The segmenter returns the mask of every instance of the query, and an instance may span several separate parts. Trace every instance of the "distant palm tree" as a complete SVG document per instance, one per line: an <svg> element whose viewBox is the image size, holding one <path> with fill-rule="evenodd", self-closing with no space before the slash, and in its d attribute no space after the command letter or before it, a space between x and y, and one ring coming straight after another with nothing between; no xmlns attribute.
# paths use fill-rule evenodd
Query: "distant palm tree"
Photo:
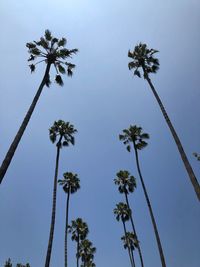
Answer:
<svg viewBox="0 0 200 267"><path fill-rule="evenodd" d="M5 262L4 267L12 267L12 263L10 258Z"/></svg>
<svg viewBox="0 0 200 267"><path fill-rule="evenodd" d="M55 81L60 85L63 86L63 81L60 74L64 74L67 72L68 76L72 76L73 72L72 71L75 65L70 63L65 59L70 58L72 55L77 53L77 49L68 50L70 49L65 48L66 42L67 42L65 38L58 39L52 36L50 31L46 29L44 37L41 37L39 41L35 41L31 43L26 43L30 57L27 61L33 61L38 58L42 58L39 62L33 63L29 65L31 72L34 72L37 64L41 62L46 62L46 69L41 83L36 94L20 127L4 159L0 168L0 183L1 183L7 170L16 150L18 145L27 126L33 112L38 101L44 86L49 87L50 83L50 69L52 64L55 67L56 71ZM66 66L66 69L62 66Z"/></svg>
<svg viewBox="0 0 200 267"><path fill-rule="evenodd" d="M125 222L129 220L130 220L131 210L125 203L121 202L117 204L116 203L116 208L114 210L114 215L116 216L116 220L119 221L121 220L123 225L124 233L125 237L127 237L127 231ZM134 258L132 252L131 254L130 246L128 246L128 251L131 264L132 267L135 267L135 263ZM128 243L128 240L125 241Z"/></svg>
<svg viewBox="0 0 200 267"><path fill-rule="evenodd" d="M72 220L71 224L68 229L69 229L69 233L73 234L72 235L71 239L73 240L71 241L76 241L77 243L77 251L76 255L77 261L77 267L79 267L80 249L80 242L86 238L88 234L89 230L88 229L87 223L82 220L81 218L77 218L76 220Z"/></svg>
<svg viewBox="0 0 200 267"><path fill-rule="evenodd" d="M131 150L131 144L132 144L135 154L137 168L138 172L141 182L145 197L147 203L155 234L158 247L161 261L163 267L166 267L165 259L162 247L161 242L156 223L152 208L150 201L141 171L139 161L138 154L138 150L140 150L147 146L147 142L145 140L149 139L149 135L147 133L143 133L141 127L137 127L136 125L132 126L132 124L128 129L124 129L122 134L119 135L119 139L123 141L123 142L126 146L128 151L130 152Z"/></svg>
<svg viewBox="0 0 200 267"><path fill-rule="evenodd" d="M57 120L59 121L55 121L53 126L49 129L49 136L52 143L56 143L57 148L56 161L55 171L54 180L53 194L52 209L51 223L50 230L48 246L47 252L46 256L45 267L49 267L50 263L52 247L53 242L54 230L55 223L56 209L57 186L58 169L59 165L60 149L64 146L69 146L70 144L74 145L75 141L74 137L73 135L78 131L69 122L65 122L62 120Z"/></svg>
<svg viewBox="0 0 200 267"><path fill-rule="evenodd" d="M77 175L70 172L67 172L63 174L63 180L58 180L58 183L62 186L64 191L67 195L66 210L66 214L65 231L65 243L64 247L65 255L65 267L67 267L68 264L67 259L67 243L68 227L68 223L69 205L70 195L76 192L77 192L78 189L80 189L80 181Z"/></svg>
<svg viewBox="0 0 200 267"><path fill-rule="evenodd" d="M153 56L153 55L159 51L152 49L148 49L146 44L139 43L141 44L135 46L133 52L129 51L128 55L132 60L128 65L128 66L130 70L134 69L134 75L141 77L141 74L139 70L141 68L143 72L143 76L144 78L148 83L158 103L162 113L169 128L176 144L183 162L195 191L198 198L200 201L200 186L191 166L182 145L173 125L172 124L163 104L154 86L149 77L149 74L154 73L156 73L159 68L159 60Z"/></svg>
<svg viewBox="0 0 200 267"><path fill-rule="evenodd" d="M91 266L95 266L95 264L93 262L94 257L94 253L96 253L96 248L94 247L93 246L92 242L87 239L85 239L81 241L79 250L79 254L81 258L82 262L82 265L80 266L84 267Z"/></svg>
<svg viewBox="0 0 200 267"><path fill-rule="evenodd" d="M117 176L114 180L115 184L118 185L118 191L123 194L125 195L126 203L129 209L131 209L129 203L128 195L129 193L133 193L136 187L136 181L135 177L130 175L130 173L126 170L121 170L115 175ZM135 238L137 241L137 246L139 254L141 265L143 267L144 267L143 259L141 250L137 235L135 226L134 224L132 212L131 211L130 218L131 222L133 231Z"/></svg>
<svg viewBox="0 0 200 267"><path fill-rule="evenodd" d="M133 251L136 249L134 248L138 248L138 242L137 238L133 232L127 232L126 235L122 236L121 239L122 240L124 244L124 248L127 249L127 248L130 249L132 257L133 258L134 258Z"/></svg>

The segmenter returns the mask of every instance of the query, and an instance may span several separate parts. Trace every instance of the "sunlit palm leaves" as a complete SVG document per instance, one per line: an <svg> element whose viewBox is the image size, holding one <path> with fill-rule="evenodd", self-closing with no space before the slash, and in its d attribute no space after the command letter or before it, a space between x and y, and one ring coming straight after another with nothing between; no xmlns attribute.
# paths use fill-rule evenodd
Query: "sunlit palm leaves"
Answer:
<svg viewBox="0 0 200 267"><path fill-rule="evenodd" d="M31 72L35 71L36 67L36 65L42 62L44 62L47 64L54 65L56 71L55 82L62 86L63 85L63 81L61 75L66 73L69 75L67 76L72 76L75 65L65 60L68 58L71 58L74 53L75 55L78 51L78 49L69 49L65 48L66 43L67 45L67 40L64 38L59 39L54 37L49 30L46 30L43 38L42 36L39 41L34 41L26 44L28 51L30 54L28 61L33 63L29 65ZM49 86L50 84L50 75L49 75L47 80L46 81L46 85ZM40 60L36 62L34 61L39 58Z"/></svg>
<svg viewBox="0 0 200 267"><path fill-rule="evenodd" d="M123 242L125 250L126 249L128 248L133 251L134 250L136 249L134 248L138 248L138 242L136 237L134 233L132 232L127 232L126 235L122 236L121 239Z"/></svg>
<svg viewBox="0 0 200 267"><path fill-rule="evenodd" d="M147 146L147 142L145 140L149 139L149 134L145 133L143 133L143 131L141 127L137 127L135 124L134 126L130 125L131 126L127 129L124 129L123 132L123 134L121 134L120 133L119 138L122 142L123 140L124 146L125 144L127 149L130 153L131 147L131 145L129 144L133 143L136 148L136 149L140 150Z"/></svg>
<svg viewBox="0 0 200 267"><path fill-rule="evenodd" d="M77 218L76 220L72 220L71 225L70 224L68 231L69 229L69 233L71 233L72 237L71 236L72 240L73 241L75 240L77 243L79 239L80 240L84 240L86 237L89 231L88 228L87 223L82 220L81 218Z"/></svg>
<svg viewBox="0 0 200 267"><path fill-rule="evenodd" d="M49 136L52 143L55 143L57 139L58 136L59 138L57 145L61 146L59 147L65 146L69 146L70 144L74 145L75 141L74 136L73 136L77 131L78 130L74 129L74 126L68 122L64 122L63 120L57 120L59 121L55 121L53 126L49 129ZM61 140L65 139L64 140L64 141Z"/></svg>
<svg viewBox="0 0 200 267"><path fill-rule="evenodd" d="M128 57L132 59L134 61L129 62L128 67L130 70L134 70L134 75L136 75L141 78L141 74L139 69L142 68L144 76L145 79L145 74L154 73L156 73L159 68L159 60L153 56L153 55L159 51L152 49L148 49L147 45L145 44L140 43L139 45L136 45L132 53L129 49L128 56Z"/></svg>
<svg viewBox="0 0 200 267"><path fill-rule="evenodd" d="M128 194L130 192L132 193L136 187L136 180L134 176L130 175L131 174L127 171L125 170L121 170L116 174L117 176L114 180L115 184L118 185L118 189L120 193L124 193Z"/></svg>
<svg viewBox="0 0 200 267"><path fill-rule="evenodd" d="M121 202L117 204L116 203L116 208L114 210L114 215L116 216L116 220L118 221L120 220L124 222L129 220L130 219L131 211L128 207L127 204L126 204L122 202Z"/></svg>
<svg viewBox="0 0 200 267"><path fill-rule="evenodd" d="M75 193L79 188L80 190L80 179L79 179L77 174L74 174L70 172L67 172L63 174L63 180L58 180L58 182L62 187L63 185L63 191L64 189L65 193L69 193L71 194Z"/></svg>
<svg viewBox="0 0 200 267"><path fill-rule="evenodd" d="M93 264L94 255L96 251L96 249L93 245L91 241L87 239L83 239L85 240L82 240L80 244L79 253L81 260L83 264L81 266L85 267L86 266L95 266L94 262Z"/></svg>

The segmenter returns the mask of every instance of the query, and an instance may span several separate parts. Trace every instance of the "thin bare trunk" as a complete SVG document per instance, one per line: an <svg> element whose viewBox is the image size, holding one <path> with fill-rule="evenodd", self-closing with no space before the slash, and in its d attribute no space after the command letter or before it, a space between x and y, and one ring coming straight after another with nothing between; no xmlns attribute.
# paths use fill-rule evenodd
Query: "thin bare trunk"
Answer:
<svg viewBox="0 0 200 267"><path fill-rule="evenodd" d="M35 107L38 101L46 81L49 74L50 69L51 65L49 62L46 67L46 70L44 76L36 94L32 102L20 127L12 143L9 148L5 157L0 168L0 185L1 183L13 157L16 150L24 132L27 126Z"/></svg>
<svg viewBox="0 0 200 267"><path fill-rule="evenodd" d="M68 193L66 207L66 218L65 233L65 267L67 267L68 264L67 259L67 249L68 233L68 221L69 207L70 191L69 189Z"/></svg>
<svg viewBox="0 0 200 267"><path fill-rule="evenodd" d="M148 83L158 103L162 113L169 128L176 144L183 162L189 177L194 189L198 199L200 202L200 186L189 161L184 150L181 142L173 126L161 100L155 89L155 88L152 83L151 80L148 75L143 68L144 74L144 76Z"/></svg>
<svg viewBox="0 0 200 267"><path fill-rule="evenodd" d="M57 148L56 163L54 179L53 197L52 210L51 223L49 237L47 252L46 256L45 267L49 267L50 266L50 262L52 249L53 242L54 230L55 224L56 210L56 206L57 188L57 184L58 170L59 164L60 146L62 136L60 139L58 143L57 144Z"/></svg>
<svg viewBox="0 0 200 267"><path fill-rule="evenodd" d="M128 252L131 264L132 267L135 267L135 263L133 254L131 254L131 250L129 246L129 244L127 240L127 232L125 222L122 218L122 220L124 231L125 236L128 250Z"/></svg>
<svg viewBox="0 0 200 267"><path fill-rule="evenodd" d="M144 267L143 259L141 250L139 242L136 231L135 226L133 220L132 211L130 207L128 198L127 193L125 193L126 203L129 209L131 210L131 214L130 218L133 231L134 234L136 238L138 245L138 251L140 259L141 265L143 267Z"/></svg>
<svg viewBox="0 0 200 267"><path fill-rule="evenodd" d="M77 247L77 267L79 267L79 234L78 234Z"/></svg>
<svg viewBox="0 0 200 267"><path fill-rule="evenodd" d="M136 162L137 168L141 182L145 197L148 207L154 230L154 231L156 238L158 248L161 261L162 265L162 267L166 267L165 259L164 255L160 238L158 231L156 222L154 216L150 201L146 188L141 172L139 162L137 149L135 144L133 143L134 148L135 152Z"/></svg>

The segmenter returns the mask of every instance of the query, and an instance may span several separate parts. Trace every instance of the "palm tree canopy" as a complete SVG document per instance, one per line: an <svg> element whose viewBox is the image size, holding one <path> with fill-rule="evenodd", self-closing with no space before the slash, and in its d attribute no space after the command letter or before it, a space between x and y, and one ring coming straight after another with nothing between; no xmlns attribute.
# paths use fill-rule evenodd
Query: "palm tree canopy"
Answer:
<svg viewBox="0 0 200 267"><path fill-rule="evenodd" d="M49 129L49 136L52 143L55 143L57 139L58 136L59 138L59 142L58 140L57 146L59 145L60 147L65 146L69 146L69 144L75 145L75 140L73 135L77 132L73 125L68 122L64 122L63 120L57 120L59 121L55 121L53 126ZM62 139L64 138L64 140L62 143Z"/></svg>
<svg viewBox="0 0 200 267"><path fill-rule="evenodd" d="M96 249L93 245L91 241L87 239L85 239L81 241L79 250L79 254L83 263L87 264L92 263L94 257L94 253L96 253Z"/></svg>
<svg viewBox="0 0 200 267"><path fill-rule="evenodd" d="M126 235L122 236L121 239L123 241L124 247L125 249L129 248L133 251L136 248L138 248L138 242L136 237L134 233L132 232L127 232Z"/></svg>
<svg viewBox="0 0 200 267"><path fill-rule="evenodd" d="M80 189L80 179L79 179L77 174L73 174L72 172L67 172L63 174L63 180L58 180L58 182L62 187L63 185L63 191L64 189L65 193L69 193L73 194L73 193L77 192L78 189Z"/></svg>
<svg viewBox="0 0 200 267"><path fill-rule="evenodd" d="M47 64L53 64L55 68L56 71L55 82L62 86L63 85L63 81L61 75L66 73L69 75L67 76L72 76L75 65L65 60L68 58L71 58L72 55L77 53L79 49L72 49L70 50L64 47L68 41L64 38L59 39L52 36L51 32L48 30L46 30L43 38L42 36L39 41L35 41L27 43L26 46L30 55L28 62L30 62L34 61L38 58L41 58L41 60L35 63L33 63L29 65L31 72L35 71L36 65L41 62L45 62ZM49 87L50 83L50 78L49 76L45 84Z"/></svg>
<svg viewBox="0 0 200 267"><path fill-rule="evenodd" d="M141 78L141 74L139 69L142 68L144 72L144 77L150 73L155 73L158 71L159 67L159 60L153 56L153 55L159 51L153 49L149 49L146 44L139 43L139 45L136 45L132 53L129 49L128 53L128 57L132 59L134 61L129 62L128 66L129 70L134 70L134 75L136 75Z"/></svg>
<svg viewBox="0 0 200 267"><path fill-rule="evenodd" d="M129 125L131 126L127 129L124 129L123 132L123 134L120 134L119 137L120 140L123 141L123 144L126 145L127 150L130 152L131 148L130 144L133 143L136 149L140 150L147 146L148 144L145 140L149 139L149 134L145 133L143 133L143 131L141 127L137 127L136 125Z"/></svg>
<svg viewBox="0 0 200 267"><path fill-rule="evenodd" d="M75 219L77 220L72 220L71 224L68 228L69 233L73 234L72 235L71 239L76 241L77 242L80 238L80 240L84 240L88 234L89 232L89 230L86 222L85 222L80 218Z"/></svg>
<svg viewBox="0 0 200 267"><path fill-rule="evenodd" d="M126 194L134 192L134 191L136 187L136 180L134 176L130 175L130 173L126 170L121 170L115 175L117 176L114 180L114 182L117 186L118 184L118 189L120 193L126 193Z"/></svg>
<svg viewBox="0 0 200 267"><path fill-rule="evenodd" d="M131 215L131 209L128 208L127 204L126 204L122 202L121 202L117 204L116 203L116 208L114 210L114 214L116 217L116 219L117 221L122 220L124 222L129 220Z"/></svg>
<svg viewBox="0 0 200 267"><path fill-rule="evenodd" d="M12 267L12 263L10 257L5 263L4 267Z"/></svg>

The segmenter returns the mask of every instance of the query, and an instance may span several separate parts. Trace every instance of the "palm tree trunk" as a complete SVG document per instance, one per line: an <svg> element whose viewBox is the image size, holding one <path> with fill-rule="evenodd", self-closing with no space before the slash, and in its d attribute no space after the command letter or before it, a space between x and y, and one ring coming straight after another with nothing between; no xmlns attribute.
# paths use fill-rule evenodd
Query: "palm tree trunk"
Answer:
<svg viewBox="0 0 200 267"><path fill-rule="evenodd" d="M65 267L67 267L68 262L67 261L67 249L68 233L68 219L69 207L70 191L69 189L67 198L66 211L66 218L65 233Z"/></svg>
<svg viewBox="0 0 200 267"><path fill-rule="evenodd" d="M143 267L144 267L143 259L141 250L137 235L135 227L133 220L132 211L131 214L130 218L133 231L134 234L138 243L138 251L140 259L141 265ZM126 203L129 209L131 210L129 203L128 197L126 192L125 194L126 202Z"/></svg>
<svg viewBox="0 0 200 267"><path fill-rule="evenodd" d="M79 267L79 234L78 234L77 247L77 267Z"/></svg>
<svg viewBox="0 0 200 267"><path fill-rule="evenodd" d="M162 265L162 267L166 267L165 259L164 255L160 238L158 231L156 222L154 216L150 201L143 178L141 172L139 162L137 149L135 144L133 142L135 152L136 162L137 168L142 185L143 190L150 214L150 215L152 222L157 243L159 252Z"/></svg>
<svg viewBox="0 0 200 267"><path fill-rule="evenodd" d="M152 83L151 80L146 72L144 68L143 67L144 75L144 76L148 83L158 103L162 113L169 128L176 144L183 162L189 177L197 196L200 202L200 186L192 168L187 157L180 140L171 122L159 96L156 91L155 88Z"/></svg>
<svg viewBox="0 0 200 267"><path fill-rule="evenodd" d="M50 71L51 63L48 63L46 67L45 73L41 83L35 96L21 125L5 157L0 168L0 185L2 181L12 159L19 143L24 132L27 126L35 107L41 94L42 90L44 86Z"/></svg>
<svg viewBox="0 0 200 267"><path fill-rule="evenodd" d="M131 254L130 248L127 241L126 240L128 248L128 252L131 264L132 267L135 267L135 263L133 254ZM127 232L125 222L122 218L122 221L124 230L125 238L127 236Z"/></svg>
<svg viewBox="0 0 200 267"><path fill-rule="evenodd" d="M60 149L60 145L62 137L63 136L61 136L57 144L57 148L56 163L54 179L53 197L52 210L51 223L49 237L47 252L46 256L45 267L49 267L50 265L51 254L53 241L54 231L55 224L56 210L56 205L57 187L57 183L58 171L59 163Z"/></svg>

